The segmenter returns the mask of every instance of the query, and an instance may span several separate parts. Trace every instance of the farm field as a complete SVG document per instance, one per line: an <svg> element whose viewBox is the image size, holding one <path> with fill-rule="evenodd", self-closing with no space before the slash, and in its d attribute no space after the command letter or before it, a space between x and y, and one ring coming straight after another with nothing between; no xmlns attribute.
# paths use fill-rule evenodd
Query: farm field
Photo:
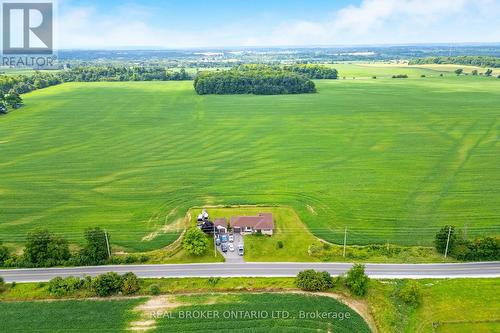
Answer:
<svg viewBox="0 0 500 333"><path fill-rule="evenodd" d="M446 76L421 78L416 75L406 79L373 79L317 81L318 94L277 96L197 96L188 82L70 83L33 92L24 96L25 107L0 118L0 240L12 247L21 246L28 231L36 227L46 227L75 243L82 242L84 228L97 225L108 229L115 250L145 251L159 248L174 241L180 233L179 223L190 207L203 205L280 204L292 207L314 235L331 242L342 243L344 228L348 226L348 244L392 243L406 245L430 245L437 229L446 224L467 227L468 236L500 234L500 174L499 117L500 79ZM365 66L367 77L373 69Z"/></svg>
<svg viewBox="0 0 500 333"><path fill-rule="evenodd" d="M271 330L275 332L302 332L306 330L317 330L339 332L371 332L367 324L356 312L337 300L327 297L281 294L224 294L219 296L209 295L177 296L179 300L186 304L175 308L171 318L160 319L157 323L155 332L173 332L208 331L231 331L237 329L241 332L267 332ZM179 311L213 311L220 314L220 319L213 320L201 319L184 319L180 317ZM300 318L300 311L311 313L317 311L335 313L344 316L343 319ZM245 317L245 312L256 311L261 318L251 318ZM286 310L288 314L279 313ZM244 314L238 314L240 310Z"/></svg>
<svg viewBox="0 0 500 333"><path fill-rule="evenodd" d="M138 316L131 311L138 304L145 301L140 299L124 299L122 300L81 300L22 302L0 302L0 331L5 332L12 332L16 331L29 332L88 332L92 331L113 332L123 332L129 322Z"/></svg>

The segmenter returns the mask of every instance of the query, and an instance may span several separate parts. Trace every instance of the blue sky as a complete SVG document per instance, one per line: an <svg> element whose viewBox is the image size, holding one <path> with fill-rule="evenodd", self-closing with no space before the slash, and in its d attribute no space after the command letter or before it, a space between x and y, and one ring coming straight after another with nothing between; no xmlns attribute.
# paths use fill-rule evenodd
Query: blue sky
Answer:
<svg viewBox="0 0 500 333"><path fill-rule="evenodd" d="M286 0L251 0L247 1L211 0L118 1L58 0L58 48L88 48L147 47L170 48L238 46L286 46L380 44L487 42L500 42L500 0Z"/></svg>

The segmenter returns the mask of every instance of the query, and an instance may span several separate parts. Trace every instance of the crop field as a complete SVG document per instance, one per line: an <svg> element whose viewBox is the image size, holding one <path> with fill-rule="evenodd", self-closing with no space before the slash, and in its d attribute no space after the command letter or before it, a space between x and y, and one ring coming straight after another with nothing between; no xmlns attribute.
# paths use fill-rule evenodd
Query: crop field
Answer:
<svg viewBox="0 0 500 333"><path fill-rule="evenodd" d="M132 312L134 306L144 301L140 299L129 299L127 300L99 301L75 301L71 300L67 301L10 302L0 302L0 331L5 332L13 332L17 331L28 332L89 332L93 331L110 332L123 332L130 321L138 316Z"/></svg>
<svg viewBox="0 0 500 333"><path fill-rule="evenodd" d="M446 224L466 228L469 236L500 233L500 79L479 77L449 75L422 78L415 74L408 79L369 79L317 81L318 94L261 96L197 96L190 82L71 83L24 94L25 107L0 118L0 240L15 247L21 245L27 232L36 227L46 227L76 244L83 240L83 230L90 225L108 229L115 250L144 251L158 248L172 242L179 235L182 217L192 206L249 204L286 205L292 207L314 235L341 244L347 225L349 244L391 243L429 246L437 229ZM366 77L372 69L366 66Z"/></svg>
<svg viewBox="0 0 500 333"><path fill-rule="evenodd" d="M316 330L338 332L371 332L367 324L356 312L337 300L327 297L279 294L229 294L220 296L208 295L186 296L181 299L184 303L193 304L177 307L169 318L164 318L157 322L157 328L154 332L225 331L232 331L236 329L241 332L267 332L271 330L275 332L303 332L307 330ZM219 314L219 319L212 320L191 318L183 319L180 312L188 312L195 313L195 311L212 311ZM301 310L305 313L324 312L335 313L344 317L330 318L301 318ZM250 318L250 311L255 311L256 318Z"/></svg>

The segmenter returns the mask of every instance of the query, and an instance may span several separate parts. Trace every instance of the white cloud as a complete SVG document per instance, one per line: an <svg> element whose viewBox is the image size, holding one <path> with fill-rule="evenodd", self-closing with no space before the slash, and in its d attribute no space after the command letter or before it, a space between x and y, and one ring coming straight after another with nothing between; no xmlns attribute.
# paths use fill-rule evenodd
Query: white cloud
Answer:
<svg viewBox="0 0 500 333"><path fill-rule="evenodd" d="M367 44L390 43L446 42L500 42L500 27L497 15L500 10L500 1L496 0L365 0L359 5L345 7L316 20L278 21L273 25L260 25L257 19L254 25L247 22L220 23L220 26L207 26L203 31L186 29L178 30L163 26L157 27L150 23L154 11L146 7L130 6L123 6L112 15L102 15L92 7L74 7L60 17L59 39L61 48L84 48L93 47L108 48L125 46L130 47L142 47L153 46L174 48L204 46L242 46L299 45Z"/></svg>

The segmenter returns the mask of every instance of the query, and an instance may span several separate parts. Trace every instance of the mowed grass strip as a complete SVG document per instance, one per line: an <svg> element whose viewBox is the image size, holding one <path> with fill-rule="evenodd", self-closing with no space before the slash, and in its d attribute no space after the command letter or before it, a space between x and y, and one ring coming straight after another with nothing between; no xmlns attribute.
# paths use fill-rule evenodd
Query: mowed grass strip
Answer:
<svg viewBox="0 0 500 333"><path fill-rule="evenodd" d="M122 300L89 300L47 301L25 302L0 302L0 331L5 332L90 332L94 331L103 332L123 332L131 321L139 316L136 313L132 312L133 308L144 301L143 299L126 299Z"/></svg>
<svg viewBox="0 0 500 333"><path fill-rule="evenodd" d="M144 251L158 248L175 240L179 234L178 222L190 207L206 205L257 204L281 204L291 206L313 234L331 242L342 243L344 227L348 226L348 244L384 243L430 245L437 229L446 223L468 228L468 236L499 233L500 174L499 117L500 81L490 78L450 77L317 81L318 94L278 96L196 96L190 82L72 83L37 91L24 96L26 107L0 118L0 203L0 239L19 246L30 229L41 226L66 236L71 242L80 243L85 227L98 225L107 229L116 250ZM156 231L155 237L145 237Z"/></svg>

